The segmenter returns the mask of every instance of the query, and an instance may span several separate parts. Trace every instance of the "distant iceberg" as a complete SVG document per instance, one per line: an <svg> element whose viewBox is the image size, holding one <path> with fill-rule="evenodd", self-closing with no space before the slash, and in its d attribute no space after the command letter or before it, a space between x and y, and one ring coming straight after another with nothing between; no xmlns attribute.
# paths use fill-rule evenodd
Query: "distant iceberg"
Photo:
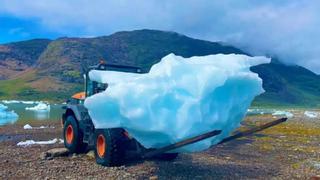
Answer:
<svg viewBox="0 0 320 180"><path fill-rule="evenodd" d="M36 104L41 102L39 101L20 101L20 103L27 104Z"/></svg>
<svg viewBox="0 0 320 180"><path fill-rule="evenodd" d="M9 123L13 123L18 120L18 114L17 114L12 110L8 110L8 107L2 104L0 104L0 125L8 124Z"/></svg>
<svg viewBox="0 0 320 180"><path fill-rule="evenodd" d="M250 71L250 67L270 62L270 59L263 57L251 57L244 55L234 55L236 54L225 55L221 54L198 57L184 58L173 54L169 54L158 63L153 65L149 73L143 74L138 74L110 71L103 71L93 70L89 72L90 79L96 81L104 83L108 83L108 87L105 91L89 97L85 100L85 104L96 128L112 128L121 127L125 129L146 148L158 148L213 130L223 130L220 135L181 148L176 151L181 152L191 152L204 150L219 142L237 128L245 115L254 97L264 92L262 85L262 81L257 74Z"/></svg>
<svg viewBox="0 0 320 180"><path fill-rule="evenodd" d="M42 112L40 111L46 111L44 112L50 111L50 105L42 102L38 103L36 106L32 107L26 107L25 110L38 111Z"/></svg>
<svg viewBox="0 0 320 180"><path fill-rule="evenodd" d="M0 104L0 111L3 111L7 109L8 107L2 104Z"/></svg>
<svg viewBox="0 0 320 180"><path fill-rule="evenodd" d="M19 102L21 101L16 100L2 100L2 103L7 104L21 103Z"/></svg>
<svg viewBox="0 0 320 180"><path fill-rule="evenodd" d="M247 115L261 115L272 114L274 111L271 109L259 109L253 108L255 109L248 109L247 111Z"/></svg>
<svg viewBox="0 0 320 180"><path fill-rule="evenodd" d="M7 104L16 104L20 103L25 104L34 104L41 103L41 101L27 101L13 100L2 100L2 103Z"/></svg>
<svg viewBox="0 0 320 180"><path fill-rule="evenodd" d="M318 113L316 112L309 111L305 111L304 114L306 116L309 118L317 118L318 117Z"/></svg>
<svg viewBox="0 0 320 180"><path fill-rule="evenodd" d="M279 111L275 111L275 112L271 114L274 116L284 116L288 118L292 118L295 116L290 112L286 111L282 111L278 110Z"/></svg>
<svg viewBox="0 0 320 180"><path fill-rule="evenodd" d="M26 129L24 130L28 129L32 129L33 127L31 125L27 124L23 126L23 129Z"/></svg>

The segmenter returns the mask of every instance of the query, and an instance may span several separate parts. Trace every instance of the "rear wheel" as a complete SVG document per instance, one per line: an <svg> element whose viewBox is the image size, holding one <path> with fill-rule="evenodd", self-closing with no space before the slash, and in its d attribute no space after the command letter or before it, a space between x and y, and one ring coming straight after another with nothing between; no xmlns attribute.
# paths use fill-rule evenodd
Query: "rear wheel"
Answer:
<svg viewBox="0 0 320 180"><path fill-rule="evenodd" d="M86 148L87 145L83 143L83 136L82 132L80 132L78 125L75 118L71 115L69 115L66 119L64 126L63 132L64 142L65 147L69 150L70 153L77 153L84 152Z"/></svg>
<svg viewBox="0 0 320 180"><path fill-rule="evenodd" d="M123 130L121 129L97 129L95 133L95 154L96 162L101 165L106 166L119 166L123 164L125 156L124 141L125 136L124 138Z"/></svg>

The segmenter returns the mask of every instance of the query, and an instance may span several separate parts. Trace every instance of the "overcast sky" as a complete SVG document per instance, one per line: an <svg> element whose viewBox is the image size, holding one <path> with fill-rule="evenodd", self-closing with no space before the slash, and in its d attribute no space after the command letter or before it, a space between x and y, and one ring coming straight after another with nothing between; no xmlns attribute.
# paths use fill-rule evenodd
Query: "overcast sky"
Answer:
<svg viewBox="0 0 320 180"><path fill-rule="evenodd" d="M174 31L193 37L213 41L223 41L237 46L255 55L266 54L279 57L283 62L298 64L320 73L320 0L270 0L266 1L260 0L108 0L0 0L0 43L36 38L56 38L62 36L74 36L89 37L103 35L108 35L117 31L147 28Z"/></svg>

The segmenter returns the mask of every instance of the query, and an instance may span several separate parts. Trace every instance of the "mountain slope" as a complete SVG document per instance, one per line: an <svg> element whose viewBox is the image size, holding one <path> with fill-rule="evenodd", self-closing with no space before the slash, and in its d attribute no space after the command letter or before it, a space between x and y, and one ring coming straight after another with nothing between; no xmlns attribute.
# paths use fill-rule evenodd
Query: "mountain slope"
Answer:
<svg viewBox="0 0 320 180"><path fill-rule="evenodd" d="M18 74L34 65L38 59L39 57L47 47L47 46L51 41L52 40L44 39L33 39L35 40L24 41L0 45L0 79L7 79Z"/></svg>
<svg viewBox="0 0 320 180"><path fill-rule="evenodd" d="M50 43L48 47L40 57L38 66L41 73L45 74L49 72L50 75L57 76L64 80L75 81L81 76L75 72L81 72L83 73L88 66L96 64L100 59L104 59L111 64L121 64L138 66L148 71L152 65L159 61L163 57L168 54L171 53L185 57L196 56L194 55L201 56L211 54L223 53L227 54L234 53L243 53L242 51L234 47L221 45L220 43L215 43L201 40L193 39L177 33L151 30L137 30L139 31L119 32L109 36L86 39L80 38L62 38Z"/></svg>
<svg viewBox="0 0 320 180"><path fill-rule="evenodd" d="M292 65L287 65L283 64L276 60L273 60L272 63L256 66L251 68L252 71L258 73L263 80L263 86L266 91L265 93L255 99L254 105L260 105L262 104L270 106L289 106L316 107L320 107L320 76L300 66Z"/></svg>
<svg viewBox="0 0 320 180"><path fill-rule="evenodd" d="M27 66L21 71L26 73L12 77L3 77L4 81L0 81L0 98L31 98L62 99L71 95L72 91L81 90L82 74L88 66L96 64L101 59L105 59L108 64L115 64L132 65L141 67L144 71L148 71L152 65L156 63L164 56L171 53L185 57L196 56L200 56L219 53L228 54L232 53L239 54L245 54L244 52L234 47L225 45L221 43L205 41L191 38L177 33L152 30L139 30L133 31L120 32L107 36L92 38L62 38L52 41L48 40L44 41L38 41L34 40L28 41L27 45L20 45L23 47L32 47L36 47L35 50L22 51L26 54L34 51L39 52L18 61ZM256 98L254 105L280 106L320 106L320 77L308 70L299 66L295 66L285 65L274 59L271 64L257 66L252 68L253 71L258 73L263 80L266 93ZM8 89L16 80L25 85L9 95L1 84L5 84ZM12 62L8 58L4 59L1 55L9 46L3 44L0 48L0 62ZM19 47L14 48L10 47L12 52L14 50L20 52ZM32 78L25 78L29 72ZM7 53L12 56L16 53Z"/></svg>

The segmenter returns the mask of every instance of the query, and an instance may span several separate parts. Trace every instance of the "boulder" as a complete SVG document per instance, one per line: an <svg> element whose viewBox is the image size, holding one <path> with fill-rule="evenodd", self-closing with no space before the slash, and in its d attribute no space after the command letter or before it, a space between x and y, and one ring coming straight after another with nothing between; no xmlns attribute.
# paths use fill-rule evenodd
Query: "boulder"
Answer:
<svg viewBox="0 0 320 180"><path fill-rule="evenodd" d="M45 152L42 152L40 155L40 159L45 160L49 160L55 157L58 157L67 156L69 153L68 149L64 148L53 148L55 149L51 149Z"/></svg>

